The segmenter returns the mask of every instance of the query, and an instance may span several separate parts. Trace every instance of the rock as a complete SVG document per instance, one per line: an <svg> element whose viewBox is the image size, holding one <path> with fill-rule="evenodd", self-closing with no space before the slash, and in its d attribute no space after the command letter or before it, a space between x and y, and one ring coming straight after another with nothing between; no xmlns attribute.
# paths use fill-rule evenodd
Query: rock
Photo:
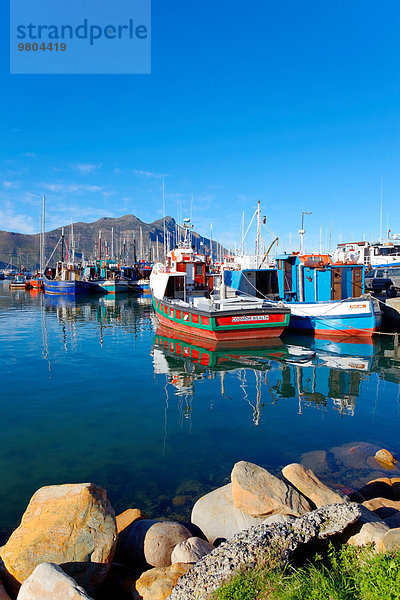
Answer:
<svg viewBox="0 0 400 600"><path fill-rule="evenodd" d="M396 501L385 498L371 498L373 499L363 502L362 504L376 515L383 519L390 517L394 515L400 511L400 501Z"/></svg>
<svg viewBox="0 0 400 600"><path fill-rule="evenodd" d="M358 494L365 500L369 500L373 498L380 497L395 499L395 492L392 485L390 478L378 478L370 481L356 492Z"/></svg>
<svg viewBox="0 0 400 600"><path fill-rule="evenodd" d="M187 540L176 545L172 552L171 559L171 563L195 563L214 549L210 543L197 537L192 537L187 539Z"/></svg>
<svg viewBox="0 0 400 600"><path fill-rule="evenodd" d="M64 573L64 572L57 564L45 562L37 566L29 577L23 582L18 595L18 600L91 600L82 587L77 585L76 581Z"/></svg>
<svg viewBox="0 0 400 600"><path fill-rule="evenodd" d="M320 476L327 477L331 475L331 473L337 470L337 466L332 453L322 450L318 451L314 451L308 452L303 454L301 458L301 463L307 468L311 469Z"/></svg>
<svg viewBox="0 0 400 600"><path fill-rule="evenodd" d="M368 458L374 455L380 448L379 446L365 442L344 443L342 446L332 447L330 450L332 453L336 462L340 465L341 464L344 468L352 471L357 470L369 469L367 462Z"/></svg>
<svg viewBox="0 0 400 600"><path fill-rule="evenodd" d="M375 458L378 463L383 466L391 468L394 467L394 466L397 461L391 453L386 449L382 449L378 451L377 451L375 455Z"/></svg>
<svg viewBox="0 0 400 600"><path fill-rule="evenodd" d="M261 518L255 518L248 515L234 506L232 491L232 484L228 484L205 495L196 502L192 510L191 521L200 528L210 543L214 544L216 540L221 539L225 540L230 538L236 533L255 525L259 524L264 520Z"/></svg>
<svg viewBox="0 0 400 600"><path fill-rule="evenodd" d="M350 528L347 532L346 538L348 544L356 546L363 546L373 542L377 546L389 529L388 525L381 519L372 512L362 505L360 505L359 508L361 512L361 516L355 525Z"/></svg>
<svg viewBox="0 0 400 600"><path fill-rule="evenodd" d="M105 490L91 483L48 486L41 488L33 495L18 527L12 534L0 553L4 563L4 574L7 586L16 591L21 583L31 575L36 566L44 562L50 562L62 565L64 570L90 593L100 584L108 573L114 552L116 540L116 526L114 512L107 498Z"/></svg>
<svg viewBox="0 0 400 600"><path fill-rule="evenodd" d="M11 599L6 590L2 582L0 580L0 600L11 600Z"/></svg>
<svg viewBox="0 0 400 600"><path fill-rule="evenodd" d="M121 532L118 539L116 554L116 560L134 568L143 565L149 565L157 567L165 567L171 565L171 555L172 551L178 543L185 541L192 536L188 529L179 523L173 522L162 522L146 519L135 521Z"/></svg>
<svg viewBox="0 0 400 600"><path fill-rule="evenodd" d="M167 567L151 569L143 573L137 581L131 594L134 598L146 600L165 600L170 594L180 578L193 566L189 564L176 563Z"/></svg>
<svg viewBox="0 0 400 600"><path fill-rule="evenodd" d="M177 495L173 498L172 503L174 507L177 507L184 506L190 502L190 496L186 495Z"/></svg>
<svg viewBox="0 0 400 600"><path fill-rule="evenodd" d="M135 521L141 518L145 518L140 509L135 509L129 508L122 513L116 516L116 520L117 532L118 534L122 531L128 526Z"/></svg>
<svg viewBox="0 0 400 600"><path fill-rule="evenodd" d="M398 551L400 548L400 528L395 528L397 529L392 529L388 531L379 543L377 547L377 551L382 553L389 552Z"/></svg>
<svg viewBox="0 0 400 600"><path fill-rule="evenodd" d="M297 463L293 463L286 466L282 469L282 473L287 480L302 494L307 498L313 502L316 507L321 507L329 504L338 503L342 503L348 501L347 497L331 489L320 481L311 469L307 469L302 465Z"/></svg>
<svg viewBox="0 0 400 600"><path fill-rule="evenodd" d="M295 489L271 474L266 470L252 463L241 461L234 465L231 476L232 482L232 493L235 507L254 517L259 517L277 513L298 516L310 511L312 507L306 499Z"/></svg>
<svg viewBox="0 0 400 600"><path fill-rule="evenodd" d="M116 598L123 600L130 597L130 590L134 584L141 575L143 571L141 570L135 570L118 563L113 563L108 574L96 596L96 600L112 600Z"/></svg>
<svg viewBox="0 0 400 600"><path fill-rule="evenodd" d="M384 519L385 524L391 529L400 528L400 512L396 512L396 513L389 517Z"/></svg>
<svg viewBox="0 0 400 600"><path fill-rule="evenodd" d="M261 524L236 534L231 540L222 544L194 565L192 569L181 578L172 591L169 600L204 600L228 578L244 568L253 568L259 559L272 545L283 563L288 561L292 553L306 543L319 539L323 539L341 532L350 524L355 522L359 517L361 513L359 506L355 503L345 503L323 507L295 519L289 523Z"/></svg>
<svg viewBox="0 0 400 600"><path fill-rule="evenodd" d="M275 523L281 523L292 522L295 518L295 517L288 515L279 514L275 514L268 517L261 522L264 524L271 525Z"/></svg>

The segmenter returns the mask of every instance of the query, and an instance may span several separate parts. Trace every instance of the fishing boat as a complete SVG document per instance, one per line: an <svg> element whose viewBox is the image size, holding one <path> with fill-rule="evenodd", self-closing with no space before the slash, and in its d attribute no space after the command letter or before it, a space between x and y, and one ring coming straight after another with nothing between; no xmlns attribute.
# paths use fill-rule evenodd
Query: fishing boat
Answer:
<svg viewBox="0 0 400 600"><path fill-rule="evenodd" d="M381 328L382 317L379 302L369 294L365 294L365 267L356 263L334 263L329 255L319 254L295 254L276 256L279 294L286 306L291 307L290 328L311 332L317 337L332 336L371 336Z"/></svg>
<svg viewBox="0 0 400 600"><path fill-rule="evenodd" d="M73 264L63 262L59 261L55 268L46 268L44 274L43 280L45 293L47 294L73 296L90 294L93 291L91 283L83 278L82 273L82 269Z"/></svg>
<svg viewBox="0 0 400 600"><path fill-rule="evenodd" d="M185 237L180 246L168 252L166 264L156 263L150 276L150 284L153 306L160 325L198 337L216 340L244 340L263 339L280 336L289 323L290 309L280 303L268 302L258 298L233 295L229 298L224 281L223 274L210 273L210 262L206 257L196 254L191 244L189 230L185 222Z"/></svg>
<svg viewBox="0 0 400 600"><path fill-rule="evenodd" d="M16 289L29 289L30 285L30 280L22 273L18 273L14 278L14 279L10 281L9 287L11 290Z"/></svg>

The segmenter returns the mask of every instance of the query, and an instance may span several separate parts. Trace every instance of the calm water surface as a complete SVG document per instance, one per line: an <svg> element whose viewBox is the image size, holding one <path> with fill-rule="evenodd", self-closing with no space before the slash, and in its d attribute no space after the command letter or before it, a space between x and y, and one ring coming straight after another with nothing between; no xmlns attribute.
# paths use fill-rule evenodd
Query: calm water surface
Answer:
<svg viewBox="0 0 400 600"><path fill-rule="evenodd" d="M276 472L287 463L305 459L328 481L352 484L384 472L363 455L361 462L343 459L344 445L364 441L400 452L400 354L397 358L391 338L367 343L338 343L294 337L274 341L267 349L213 351L172 337L171 333L157 332L149 298L96 299L77 303L29 292L8 290L8 282L0 282L0 353L1 409L0 434L0 512L3 531L16 526L34 490L49 484L91 481L105 486L116 512L133 505L142 508L151 516L186 518L196 497L228 481L232 467L237 460L249 460ZM310 347L317 355L304 362L293 360L294 351L300 347Z"/></svg>

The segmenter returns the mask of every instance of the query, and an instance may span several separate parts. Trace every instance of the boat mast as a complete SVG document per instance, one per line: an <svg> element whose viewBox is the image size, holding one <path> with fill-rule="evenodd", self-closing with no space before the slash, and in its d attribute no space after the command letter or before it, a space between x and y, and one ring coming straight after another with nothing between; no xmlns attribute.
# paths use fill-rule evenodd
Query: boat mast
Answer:
<svg viewBox="0 0 400 600"><path fill-rule="evenodd" d="M72 263L74 266L75 262L75 242L74 237L73 222L71 218L71 244L70 242L71 247L72 259Z"/></svg>
<svg viewBox="0 0 400 600"><path fill-rule="evenodd" d="M166 255L166 235L165 216L165 187L164 180L163 178L162 189L162 193L163 213L163 241L164 259L165 261Z"/></svg>
<svg viewBox="0 0 400 600"><path fill-rule="evenodd" d="M42 224L42 275L45 265L45 195L43 195L43 200L42 219L43 223Z"/></svg>
<svg viewBox="0 0 400 600"><path fill-rule="evenodd" d="M114 260L114 229L112 226L111 233L111 239L112 237L111 244L111 259Z"/></svg>
<svg viewBox="0 0 400 600"><path fill-rule="evenodd" d="M256 260L257 266L259 262L259 257L261 253L261 216L260 201L258 201L257 208L257 229L256 244L255 248Z"/></svg>
<svg viewBox="0 0 400 600"><path fill-rule="evenodd" d="M103 230L99 229L99 247L98 245L99 249L99 259L101 262L101 239L102 231Z"/></svg>
<svg viewBox="0 0 400 600"><path fill-rule="evenodd" d="M381 176L381 182L380 201L380 230L379 241L381 245L382 243L382 228L383 208L383 176Z"/></svg>

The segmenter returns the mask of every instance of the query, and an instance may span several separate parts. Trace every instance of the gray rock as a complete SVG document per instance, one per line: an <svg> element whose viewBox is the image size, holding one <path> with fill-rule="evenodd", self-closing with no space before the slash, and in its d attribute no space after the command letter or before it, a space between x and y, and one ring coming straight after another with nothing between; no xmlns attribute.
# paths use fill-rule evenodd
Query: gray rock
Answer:
<svg viewBox="0 0 400 600"><path fill-rule="evenodd" d="M289 523L262 524L237 534L229 541L222 544L208 555L195 564L191 570L180 579L169 597L170 600L204 600L228 578L244 567L252 568L256 565L260 553L264 552L272 546L280 553L283 563L289 559L293 551L308 542L318 539L325 539L332 535L340 533L349 525L355 522L359 518L361 511L357 503L346 503L325 506L300 517Z"/></svg>
<svg viewBox="0 0 400 600"><path fill-rule="evenodd" d="M146 519L135 521L120 533L117 545L115 560L134 568L147 564L156 567L165 567L171 565L171 555L173 550L177 544L193 536L187 528L180 524L175 522L163 522Z"/></svg>
<svg viewBox="0 0 400 600"><path fill-rule="evenodd" d="M192 510L191 521L200 528L210 543L214 543L216 539L229 539L238 532L258 524L262 524L263 518L254 518L235 507L232 494L232 484L228 484L205 495L196 502Z"/></svg>
<svg viewBox="0 0 400 600"><path fill-rule="evenodd" d="M32 574L23 582L18 595L18 600L91 600L82 587L78 586L75 580L65 574L63 570L57 565L53 563L43 563L36 567Z"/></svg>
<svg viewBox="0 0 400 600"><path fill-rule="evenodd" d="M293 516L284 514L274 514L264 519L262 523L267 525L271 525L277 523L285 523L294 521L296 519Z"/></svg>
<svg viewBox="0 0 400 600"><path fill-rule="evenodd" d="M171 559L171 563L194 563L196 562L211 552L214 548L210 543L197 537L192 537L176 545L172 552Z"/></svg>

